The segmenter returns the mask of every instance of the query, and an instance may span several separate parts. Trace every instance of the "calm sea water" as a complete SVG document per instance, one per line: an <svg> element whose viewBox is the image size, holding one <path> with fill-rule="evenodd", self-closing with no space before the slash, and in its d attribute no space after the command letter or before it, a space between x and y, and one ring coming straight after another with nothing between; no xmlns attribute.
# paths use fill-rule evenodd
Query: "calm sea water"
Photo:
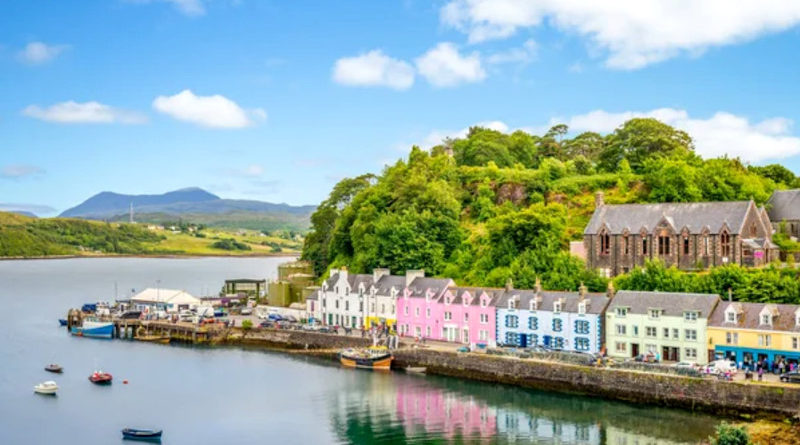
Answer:
<svg viewBox="0 0 800 445"><path fill-rule="evenodd" d="M113 299L116 282L120 298L148 286L185 289L194 294L218 291L225 278L276 277L276 265L285 259L248 258L242 259L209 258L205 259L80 259L32 261L0 261L0 444L122 444L120 430L126 426L164 428L164 444L219 444L440 443L451 442L597 444L628 445L694 443L710 435L719 419L687 412L638 406L439 377L347 370L325 361L257 350L204 348L70 337L57 323L67 309L88 302ZM86 378L97 367L114 374L114 384L108 387L93 386ZM35 395L31 386L53 378L61 386L57 397ZM56 377L41 369L51 361L64 365L65 373Z"/></svg>

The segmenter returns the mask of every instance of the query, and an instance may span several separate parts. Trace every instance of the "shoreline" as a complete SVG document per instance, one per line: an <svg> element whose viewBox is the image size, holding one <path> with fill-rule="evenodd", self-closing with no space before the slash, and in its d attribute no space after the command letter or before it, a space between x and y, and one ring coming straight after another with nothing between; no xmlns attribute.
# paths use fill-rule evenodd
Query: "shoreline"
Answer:
<svg viewBox="0 0 800 445"><path fill-rule="evenodd" d="M151 258L174 259L220 258L267 258L274 257L299 258L300 253L288 253L260 253L238 254L193 254L189 253L151 254L100 254L82 255L78 254L64 255L24 256L6 256L0 257L0 261L37 260L54 260L96 258L100 259L109 258Z"/></svg>

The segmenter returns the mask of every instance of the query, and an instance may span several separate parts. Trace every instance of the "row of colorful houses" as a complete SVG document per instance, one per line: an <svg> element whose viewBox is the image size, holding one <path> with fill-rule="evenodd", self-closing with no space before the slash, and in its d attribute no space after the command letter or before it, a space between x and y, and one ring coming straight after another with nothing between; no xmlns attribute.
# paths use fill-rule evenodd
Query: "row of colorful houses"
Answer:
<svg viewBox="0 0 800 445"><path fill-rule="evenodd" d="M576 291L544 291L537 279L534 289L515 289L510 280L504 288L460 287L452 279L424 277L424 271L409 271L403 276L391 275L387 269L375 269L372 274L349 274L346 269L332 269L328 279L307 300L307 310L310 317L324 324L359 329L377 326L395 330L399 336L471 345L527 347L540 346L561 350L606 354L621 359L648 354L664 361L686 361L704 364L713 359L728 358L742 365L753 365L757 362L800 362L800 306L722 301L718 295L668 292L616 291L611 287L604 293L589 292L583 285Z"/></svg>

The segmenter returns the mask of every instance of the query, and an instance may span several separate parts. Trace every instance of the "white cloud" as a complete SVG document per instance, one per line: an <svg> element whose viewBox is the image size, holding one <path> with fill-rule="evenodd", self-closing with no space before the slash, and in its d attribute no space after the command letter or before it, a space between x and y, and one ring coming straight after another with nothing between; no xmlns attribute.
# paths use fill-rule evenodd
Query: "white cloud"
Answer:
<svg viewBox="0 0 800 445"><path fill-rule="evenodd" d="M19 51L18 58L23 62L34 65L43 64L48 62L54 59L70 47L67 45L49 45L39 41L28 43L23 50Z"/></svg>
<svg viewBox="0 0 800 445"><path fill-rule="evenodd" d="M709 48L750 41L766 34L780 32L800 24L800 2L780 0L702 0L621 0L607 1L585 0L451 0L440 10L440 20L444 24L467 33L472 43L493 39L507 38L522 28L533 28L545 22L564 31L588 38L591 46L608 52L606 66L618 69L635 69L683 54L697 56Z"/></svg>
<svg viewBox="0 0 800 445"><path fill-rule="evenodd" d="M409 89L414 84L414 68L406 62L389 57L380 50L373 50L355 57L342 58L336 61L333 71L333 80L338 83L350 86L383 86L399 90Z"/></svg>
<svg viewBox="0 0 800 445"><path fill-rule="evenodd" d="M515 63L527 63L531 61L536 57L537 49L536 41L529 39L520 47L501 52L499 52L489 55L486 59L487 63L492 64Z"/></svg>
<svg viewBox="0 0 800 445"><path fill-rule="evenodd" d="M470 126L459 130L433 130L426 136L425 136L420 145L423 148L427 149L442 143L447 138L453 139L458 138L463 138L467 136ZM498 131L504 133L508 133L510 128L507 124L501 121L483 121L473 124L472 126L482 127Z"/></svg>
<svg viewBox="0 0 800 445"><path fill-rule="evenodd" d="M447 42L442 42L415 60L418 72L430 82L434 87L452 87L464 83L478 82L486 78L486 73L482 66L479 54L475 52L462 56L454 44Z"/></svg>
<svg viewBox="0 0 800 445"><path fill-rule="evenodd" d="M83 123L100 123L104 124L111 123L136 124L147 122L147 117L139 113L116 108L93 101L82 103L67 101L43 108L37 105L31 105L22 110L22 114L40 120L51 122L74 124Z"/></svg>
<svg viewBox="0 0 800 445"><path fill-rule="evenodd" d="M266 120L266 111L260 108L245 110L229 99L221 95L203 96L198 96L188 89L172 96L158 96L153 102L153 108L176 119L211 128L241 128L253 125L258 121Z"/></svg>
<svg viewBox="0 0 800 445"><path fill-rule="evenodd" d="M22 164L12 164L4 166L0 169L0 178L16 180L26 177L37 176L44 174L45 172L42 168L34 165Z"/></svg>
<svg viewBox="0 0 800 445"><path fill-rule="evenodd" d="M791 134L791 121L784 118L776 118L766 119L753 124L746 118L726 112L718 112L709 118L703 119L690 117L687 111L669 108L662 108L644 112L630 111L615 113L598 110L561 120L553 119L551 123L565 122L572 131L592 131L602 133L609 133L629 119L637 117L651 117L687 132L694 140L697 153L705 157L717 157L721 156L738 157L745 161L752 162L781 159L800 154L800 138Z"/></svg>

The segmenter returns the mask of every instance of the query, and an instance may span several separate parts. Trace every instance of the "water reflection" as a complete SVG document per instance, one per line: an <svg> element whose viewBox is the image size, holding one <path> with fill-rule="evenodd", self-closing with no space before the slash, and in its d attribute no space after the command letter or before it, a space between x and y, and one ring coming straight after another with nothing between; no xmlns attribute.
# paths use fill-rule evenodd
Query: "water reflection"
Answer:
<svg viewBox="0 0 800 445"><path fill-rule="evenodd" d="M377 374L355 371L347 386L328 396L337 403L332 410L332 427L342 443L426 443L443 441L465 443L550 443L583 445L596 444L633 445L696 443L711 434L718 420L712 417L667 409L637 406L591 398L533 391L519 388L435 377L410 376L399 373Z"/></svg>

